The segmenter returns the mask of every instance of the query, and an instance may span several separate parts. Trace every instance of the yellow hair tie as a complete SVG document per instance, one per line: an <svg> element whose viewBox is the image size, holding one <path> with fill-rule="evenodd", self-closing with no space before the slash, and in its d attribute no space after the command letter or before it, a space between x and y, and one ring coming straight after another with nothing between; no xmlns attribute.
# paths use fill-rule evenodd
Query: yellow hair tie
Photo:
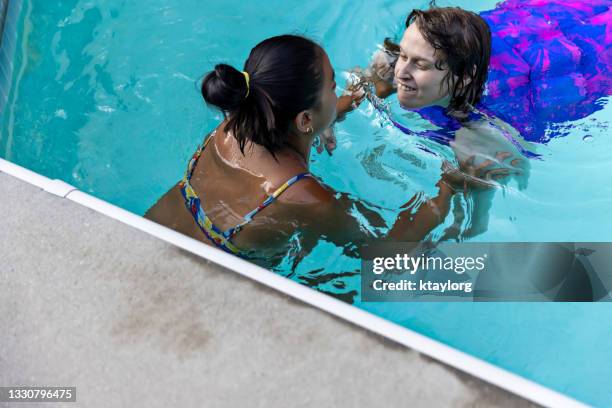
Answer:
<svg viewBox="0 0 612 408"><path fill-rule="evenodd" d="M245 94L245 99L248 97L250 89L250 84L249 86L250 79L249 75L246 71L242 71L243 76L244 75L246 83L247 89L246 96Z"/></svg>

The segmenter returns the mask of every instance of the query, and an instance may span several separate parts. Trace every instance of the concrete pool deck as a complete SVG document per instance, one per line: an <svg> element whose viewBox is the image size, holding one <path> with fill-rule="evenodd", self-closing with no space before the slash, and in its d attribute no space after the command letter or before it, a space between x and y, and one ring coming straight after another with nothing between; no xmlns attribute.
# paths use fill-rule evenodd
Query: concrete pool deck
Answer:
<svg viewBox="0 0 612 408"><path fill-rule="evenodd" d="M534 406L525 400L266 287L104 215L0 172L0 342L0 386L34 385L77 386L77 403L63 406L195 407L266 406L400 406L423 407L450 406L489 406L512 407Z"/></svg>

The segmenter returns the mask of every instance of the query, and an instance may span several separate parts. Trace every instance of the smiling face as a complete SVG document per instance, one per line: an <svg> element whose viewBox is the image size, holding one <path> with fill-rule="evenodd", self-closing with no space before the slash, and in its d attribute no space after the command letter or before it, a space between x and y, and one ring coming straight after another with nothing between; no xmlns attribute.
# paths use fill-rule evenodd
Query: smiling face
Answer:
<svg viewBox="0 0 612 408"><path fill-rule="evenodd" d="M448 106L450 100L449 88L444 79L448 72L448 68L440 70L435 67L435 63L442 56L424 38L418 28L417 24L413 23L406 28L400 43L400 55L395 67L395 78L397 82L397 95L400 103L403 107L411 109L434 105Z"/></svg>

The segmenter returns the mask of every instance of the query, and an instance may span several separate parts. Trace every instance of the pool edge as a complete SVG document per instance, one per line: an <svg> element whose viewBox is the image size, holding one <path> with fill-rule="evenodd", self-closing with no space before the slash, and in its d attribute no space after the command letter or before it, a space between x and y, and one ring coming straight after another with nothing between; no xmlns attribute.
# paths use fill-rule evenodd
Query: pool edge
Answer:
<svg viewBox="0 0 612 408"><path fill-rule="evenodd" d="M0 0L0 114L4 114L4 109L8 102L11 78L13 73L13 64L17 32L14 20L16 15L20 14L23 6L22 0ZM6 26L10 23L10 27Z"/></svg>
<svg viewBox="0 0 612 408"><path fill-rule="evenodd" d="M0 158L0 171L44 190L59 197L66 198L85 207L107 216L224 267L328 313L408 347L439 361L526 399L545 406L556 407L586 407L587 405L570 397L435 340L329 296L208 245L81 191L69 184L57 179L51 179L4 159Z"/></svg>

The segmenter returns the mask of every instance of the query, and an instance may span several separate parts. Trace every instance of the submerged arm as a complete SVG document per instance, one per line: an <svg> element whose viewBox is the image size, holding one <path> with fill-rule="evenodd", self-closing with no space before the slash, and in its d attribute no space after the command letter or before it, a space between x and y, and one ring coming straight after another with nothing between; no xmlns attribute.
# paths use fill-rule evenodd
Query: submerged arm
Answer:
<svg viewBox="0 0 612 408"><path fill-rule="evenodd" d="M367 228L354 217L351 213L353 209L360 209L359 214L368 221L369 225L376 228L385 227L384 221L378 213L369 209L359 202L341 194L329 195L325 204L320 207L319 225L322 229L321 234L334 243L344 246L348 243L359 245L376 240L381 241L393 241L416 242L422 241L430 232L443 223L449 212L451 199L458 190L476 189L481 190L490 188L496 185L492 180L509 175L509 169L490 168L490 162L484 162L476 167L473 163L475 158L471 157L461 164L462 170L453 167L447 162L443 163L441 177L437 184L439 191L437 196L424 201L419 205L421 195L417 194L408 201L387 234L378 233Z"/></svg>
<svg viewBox="0 0 612 408"><path fill-rule="evenodd" d="M419 195L416 195L407 203L401 208L407 208L400 213L395 223L389 232L388 237L395 241L419 242L423 240L428 234L445 220L449 211L451 198L457 191L441 179L436 185L440 188L437 196L424 202L414 211L414 203L417 199Z"/></svg>
<svg viewBox="0 0 612 408"><path fill-rule="evenodd" d="M325 203L319 207L318 225L320 230L320 235L340 246L353 245L362 245L369 242L378 241L393 241L416 242L423 240L431 231L443 222L449 211L451 198L457 190L450 185L445 176L437 184L440 193L435 197L419 204L420 193L411 198L387 233L382 233L380 229L386 229L387 226L380 214L368 208L360 202L344 194L336 194ZM365 219L360 221L359 216Z"/></svg>

